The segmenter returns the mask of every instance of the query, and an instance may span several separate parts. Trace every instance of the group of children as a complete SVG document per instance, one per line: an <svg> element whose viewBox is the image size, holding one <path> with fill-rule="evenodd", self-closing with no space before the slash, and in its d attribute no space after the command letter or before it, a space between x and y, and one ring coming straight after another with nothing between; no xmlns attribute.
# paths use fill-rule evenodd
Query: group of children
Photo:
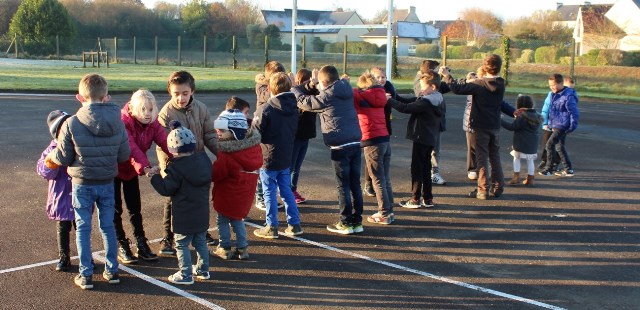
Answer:
<svg viewBox="0 0 640 310"><path fill-rule="evenodd" d="M77 98L83 105L73 116L57 109L48 115L47 124L53 139L38 161L37 173L49 181L47 209L50 218L58 221L59 262L55 270L66 271L70 265L69 232L75 222L80 269L74 283L84 289L92 289L93 260L90 247L91 219L95 204L106 253L104 277L111 284L119 283L118 261L126 264L159 259L149 246L144 232L138 176L149 176L154 190L167 198L163 214L164 237L160 244L159 254L177 256L180 270L167 278L175 284L193 284L195 279L209 279L210 200L217 215L219 245L210 253L224 259L247 259L249 255L244 220L253 204L265 211L265 225L253 232L256 237L275 239L281 234L296 236L303 234L298 206L307 200L298 192L297 184L309 141L315 137L315 115L319 115L324 144L328 146L337 184L339 220L327 226L327 230L340 234L363 233L363 192L360 181L363 152L365 161L365 193L376 197L378 211L366 218L368 222L387 225L395 221L393 192L390 176L391 109L410 114L405 137L412 141L411 174L411 197L399 203L406 208L434 207L432 183L441 183L437 168L445 108L442 93L468 94L468 110L465 114L470 156L477 160L468 160L469 179L478 178L478 187L471 195L480 199L502 195L504 183L497 150L499 143L497 136L500 126L515 131L513 147L514 177L509 184L519 183L520 159L526 159L529 172L524 184L533 185L533 161L536 157L538 133L542 118L534 111L531 96L519 96L512 114L514 122L500 121L500 108L504 109L504 80L497 75L502 61L496 54L485 59L476 79L470 75L460 83L451 78L446 67L436 73L437 62L426 62L417 77L415 97L399 97L381 68L374 68L357 77L357 88L352 88L346 75L340 76L336 67L327 66L311 71L302 68L294 77L286 74L283 65L275 61L265 64L265 72L256 78L256 109L253 117L249 117L250 103L232 96L217 119L212 119L206 106L194 98L195 80L186 70L172 73L166 86L171 98L159 111L153 93L139 89L122 108L109 102L107 81L98 74L88 74L81 79ZM122 225L122 195L138 248L134 256ZM286 213L287 228L278 232L278 194ZM146 154L153 142L157 145L158 166L152 166ZM192 266L189 244L197 250L197 261ZM561 144L565 139L557 133L550 143ZM567 156L562 156L565 169L571 169ZM577 120L563 131L570 133L577 125ZM487 181L489 160L491 164L491 185ZM237 237L232 251L231 228Z"/></svg>

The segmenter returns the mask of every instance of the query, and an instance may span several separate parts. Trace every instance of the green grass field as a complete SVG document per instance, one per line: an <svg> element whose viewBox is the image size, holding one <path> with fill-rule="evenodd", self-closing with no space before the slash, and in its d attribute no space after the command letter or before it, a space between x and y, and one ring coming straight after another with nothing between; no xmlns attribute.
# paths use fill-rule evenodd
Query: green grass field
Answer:
<svg viewBox="0 0 640 310"><path fill-rule="evenodd" d="M37 61L0 58L0 91L19 92L76 92L79 78L87 73L96 72L105 76L109 82L111 92L132 92L139 88L146 88L152 91L166 91L166 80L170 73L177 70L188 70L196 77L197 92L240 92L253 91L255 85L254 78L258 71L234 70L227 68L180 67L173 65L151 65L111 64L110 68L82 67L82 63L67 61ZM620 67L576 67L577 91L582 98L591 98L629 102L640 102L640 68ZM519 64L511 66L510 84L506 91L511 94L521 93L541 96L549 92L547 79L550 74L555 72L568 75L568 67L560 65ZM397 89L403 93L408 93L412 88L412 79L417 69L417 60L409 59L398 64L401 77L393 81ZM461 77L479 66L481 60L449 60L446 65L452 68L454 76ZM354 76L373 66L380 65L377 61L385 62L378 58L349 63L347 72ZM315 58L308 61L308 67L319 67L324 64L334 64L341 72L342 64L333 59L324 60Z"/></svg>

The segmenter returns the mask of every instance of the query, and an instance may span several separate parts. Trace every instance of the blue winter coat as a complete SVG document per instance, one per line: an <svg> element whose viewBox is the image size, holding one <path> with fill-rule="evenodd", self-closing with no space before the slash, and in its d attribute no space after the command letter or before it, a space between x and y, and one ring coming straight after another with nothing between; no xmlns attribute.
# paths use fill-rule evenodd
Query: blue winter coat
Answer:
<svg viewBox="0 0 640 310"><path fill-rule="evenodd" d="M551 98L548 116L548 126L552 129L558 129L569 133L574 131L578 127L579 113L577 106L578 99L574 89L567 87L565 87L557 93L551 94Z"/></svg>

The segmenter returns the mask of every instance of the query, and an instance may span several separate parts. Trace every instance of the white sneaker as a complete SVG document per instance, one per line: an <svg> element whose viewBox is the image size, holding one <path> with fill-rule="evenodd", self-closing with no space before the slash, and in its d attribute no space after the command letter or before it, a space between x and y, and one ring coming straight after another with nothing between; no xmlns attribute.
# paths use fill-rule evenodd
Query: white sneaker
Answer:
<svg viewBox="0 0 640 310"><path fill-rule="evenodd" d="M255 207L259 209L264 211L265 209L266 211L266 205L265 207L264 201L262 201L256 200Z"/></svg>
<svg viewBox="0 0 640 310"><path fill-rule="evenodd" d="M440 173L436 173L432 174L432 183L434 184L441 185L445 185L446 183L446 181L438 174Z"/></svg>
<svg viewBox="0 0 640 310"><path fill-rule="evenodd" d="M478 176L477 177L477 172L473 171L469 171L468 174L468 179L473 180L477 180Z"/></svg>

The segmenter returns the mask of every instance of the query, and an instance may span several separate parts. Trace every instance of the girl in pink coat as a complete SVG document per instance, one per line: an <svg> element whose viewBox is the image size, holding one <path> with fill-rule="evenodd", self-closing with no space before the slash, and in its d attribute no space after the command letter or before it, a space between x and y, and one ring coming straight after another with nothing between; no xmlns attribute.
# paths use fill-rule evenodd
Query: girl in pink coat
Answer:
<svg viewBox="0 0 640 310"><path fill-rule="evenodd" d="M118 259L123 264L135 263L139 259L150 261L159 259L149 248L143 227L143 221L141 211L141 202L138 176L155 173L160 168L151 166L146 154L154 141L171 158L170 152L167 147L167 135L164 129L157 120L158 110L155 98L149 90L140 89L133 94L130 101L121 109L121 118L127 131L131 150L129 161L118 164L118 174L114 181L115 193L115 211L114 222L117 240L119 244ZM121 195L123 195L137 244L137 252L135 257L129 246L130 241L126 237L122 222L122 216L123 212Z"/></svg>

